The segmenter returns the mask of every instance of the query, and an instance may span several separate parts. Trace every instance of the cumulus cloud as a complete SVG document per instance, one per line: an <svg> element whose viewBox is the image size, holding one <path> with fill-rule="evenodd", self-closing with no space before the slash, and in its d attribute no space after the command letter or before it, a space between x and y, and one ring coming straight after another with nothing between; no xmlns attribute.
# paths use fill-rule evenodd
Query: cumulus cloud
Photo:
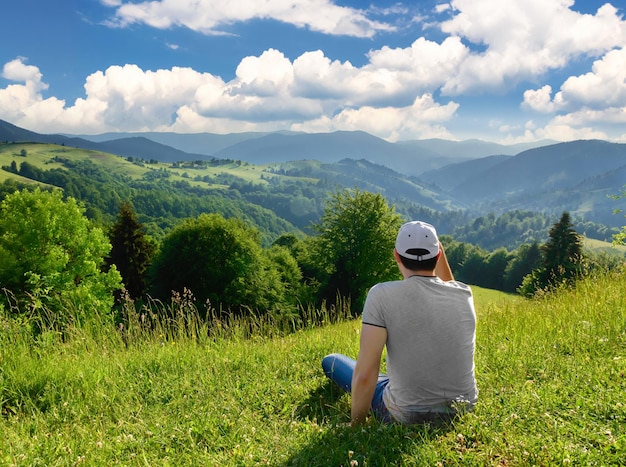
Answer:
<svg viewBox="0 0 626 467"><path fill-rule="evenodd" d="M242 59L232 80L227 82L209 73L200 73L190 68L177 67L167 70L144 70L136 65L113 66L88 76L85 83L85 96L66 106L64 101L42 98L41 72L35 67L28 67L21 61L7 63L4 74L23 80L24 84L6 88L0 96L8 103L4 108L22 109L20 114L7 116L14 122L35 130L47 128L57 132L81 132L168 130L185 132L194 131L214 131L218 128L247 129L279 129L294 126L324 126L334 129L362 129L389 138L409 137L417 132L441 135L445 133L441 123L455 114L458 104L438 105L428 91L438 86L437 70L449 69L467 52L457 40L451 39L440 45L422 40L417 41L407 50L387 49L372 53L370 63L360 68L346 62L332 61L320 51L305 53L292 62L279 51L274 49ZM47 112L40 112L44 105L51 109Z"/></svg>
<svg viewBox="0 0 626 467"><path fill-rule="evenodd" d="M611 50L604 57L595 61L590 72L581 75L568 77L552 98L552 88L548 85L536 90L528 90L524 92L523 108L533 111L555 115L543 131L555 135L575 135L579 138L608 138L605 132L590 129L595 125L622 125L626 123L626 49Z"/></svg>
<svg viewBox="0 0 626 467"><path fill-rule="evenodd" d="M550 70L564 67L571 58L583 55L598 56L626 42L626 24L613 6L605 3L594 15L579 13L571 9L574 0L528 0L523 2L498 0L452 0L455 15L441 24L442 32L463 38L483 51L472 53L461 65L458 73L441 88L445 94L456 95L472 91L483 91L495 88L504 88L523 80L540 76Z"/></svg>
<svg viewBox="0 0 626 467"><path fill-rule="evenodd" d="M271 19L321 32L327 34L363 37L372 37L376 32L394 30L392 26L368 18L365 11L336 5L331 0L268 0L264 1L250 0L228 1L208 0L154 0L135 3L127 2L116 5L114 0L104 0L105 5L117 6L116 19L110 23L122 27L135 23L143 23L159 29L181 26L206 34L221 34L220 28L233 23L257 19Z"/></svg>
<svg viewBox="0 0 626 467"><path fill-rule="evenodd" d="M362 130L386 139L392 141L411 138L418 134L425 138L454 138L446 129L442 123L452 118L459 106L457 103L451 102L445 105L437 104L429 93L415 99L412 105L405 107L385 107L379 108L368 106L345 109L331 117L327 116L300 124L295 124L290 128L295 131L322 132L341 130Z"/></svg>
<svg viewBox="0 0 626 467"><path fill-rule="evenodd" d="M611 51L599 60L595 61L592 67L592 71L580 76L568 78L561 87L560 95L564 102L583 105L593 108L618 107L626 106L626 47L621 49Z"/></svg>
<svg viewBox="0 0 626 467"><path fill-rule="evenodd" d="M94 133L108 131L139 131L220 132L285 129L320 131L361 129L391 140L422 137L451 137L445 125L460 113L464 95L513 89L522 81L541 83L546 73L581 57L597 57L590 72L562 79L562 85L538 85L523 92L523 109L542 114L545 127L524 128L519 122L498 124L499 131L507 136L524 131L522 138L600 134L591 129L594 122L622 123L626 114L626 49L626 23L610 3L599 8L595 14L582 14L572 10L573 0L455 0L435 6L434 14L448 17L439 27L447 36L436 42L420 36L404 47L383 46L369 51L366 63L357 67L347 60L331 59L321 50L310 50L291 60L276 48L241 59L231 80L185 67L147 70L133 64L111 66L86 76L83 96L70 103L44 95L48 88L39 69L19 57L3 65L2 77L14 83L0 90L0 117L38 132ZM270 18L329 34L369 37L392 26L370 20L367 15L388 13L380 9L359 10L338 6L331 0L280 0L229 2L210 0L159 0L151 1L101 0L102 4L116 9L116 26L140 23L159 28L182 26L204 33L216 33L226 25L255 18ZM441 95L454 97L454 101L442 105ZM388 11L394 15L400 6Z"/></svg>

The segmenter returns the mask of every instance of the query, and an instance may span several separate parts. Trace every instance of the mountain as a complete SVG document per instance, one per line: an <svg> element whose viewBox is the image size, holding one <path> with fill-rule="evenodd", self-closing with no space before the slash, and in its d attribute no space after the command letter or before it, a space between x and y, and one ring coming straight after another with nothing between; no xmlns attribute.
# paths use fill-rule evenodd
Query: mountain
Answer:
<svg viewBox="0 0 626 467"><path fill-rule="evenodd" d="M614 209L626 209L626 198L617 201L609 197L619 194L626 183L626 145L597 140L585 140L553 144L527 149L513 155L505 154L513 148L474 140L459 142L432 140L391 143L364 132L343 132L308 134L287 132L222 135L200 134L111 133L93 137L96 141L64 135L41 135L0 121L0 141L23 141L48 142L159 162L206 161L214 157L224 162L229 159L247 162L271 173L308 177L307 172L329 186L358 187L383 193L391 200L415 202L436 210L465 208L471 215L518 210L559 214L564 210L607 225L623 225L623 217L613 215ZM187 152L140 135L147 135L164 142L187 144L187 149L206 144L202 152ZM316 161L308 166L293 162ZM482 152L486 153L484 157L473 157ZM121 135L135 135L122 138L113 138Z"/></svg>
<svg viewBox="0 0 626 467"><path fill-rule="evenodd" d="M525 143L510 145L505 145L473 139L461 141L454 141L439 139L426 139L422 140L413 140L401 142L400 144L410 146L416 149L429 151L429 152L452 158L463 160L482 158L486 156L497 155L515 155L525 150L557 143L555 141L547 140L529 143Z"/></svg>
<svg viewBox="0 0 626 467"><path fill-rule="evenodd" d="M505 159L468 179L451 190L451 194L476 201L507 196L521 195L567 189L579 184L585 179L603 174L626 165L626 145L596 140L583 140L552 145L525 151L513 157ZM626 180L620 180L621 185L626 184Z"/></svg>
<svg viewBox="0 0 626 467"><path fill-rule="evenodd" d="M149 160L176 162L213 159L212 157L201 154L191 154L169 146L158 143L143 137L131 137L111 140L98 143L88 141L77 138L70 138L66 145L87 149L97 150L114 154L126 157L131 157Z"/></svg>
<svg viewBox="0 0 626 467"><path fill-rule="evenodd" d="M505 160L514 156L500 155L495 155L452 164L439 169L426 172L420 175L419 178L424 181L441 188L446 191L451 191L458 186L481 175L481 174L498 165Z"/></svg>
<svg viewBox="0 0 626 467"><path fill-rule="evenodd" d="M388 142L364 132L357 131L353 132L339 131L331 133L301 134L288 134L272 133L259 138L246 140L217 152L216 156L220 158L238 159L257 164L265 164L273 162L284 162L296 160L316 160L327 163L336 162L345 159L366 160L375 164L383 165L406 175L416 174L446 164L448 160L427 151L417 151L413 148Z"/></svg>
<svg viewBox="0 0 626 467"><path fill-rule="evenodd" d="M0 141L15 142L33 142L55 144L110 153L126 157L133 157L148 160L174 162L213 159L203 154L188 153L172 147L157 143L144 137L129 137L98 142L76 137L58 134L50 135L41 134L20 128L0 119Z"/></svg>
<svg viewBox="0 0 626 467"><path fill-rule="evenodd" d="M341 131L329 133L307 133L283 131L270 133L256 132L237 133L222 135L207 133L188 134L147 132L139 133L106 133L98 135L84 135L79 137L96 142L103 142L119 138L141 137L191 153L200 154L228 159L234 159L256 164L263 164L307 159L330 163L349 158L358 160L364 159L376 164L381 164L407 175L417 175L452 163L499 154L514 155L526 149L553 143L548 141L507 146L478 140L452 141L437 139L417 140L392 143L362 131Z"/></svg>
<svg viewBox="0 0 626 467"><path fill-rule="evenodd" d="M60 135L44 135L27 130L16 126L6 121L0 120L0 141L7 142L37 142L64 145L70 138Z"/></svg>
<svg viewBox="0 0 626 467"><path fill-rule="evenodd" d="M271 134L266 132L249 132L225 134L199 133L185 134L169 132L145 132L129 133L122 132L118 133L106 133L95 135L72 135L80 138L96 142L104 142L112 140L138 137L142 137L160 144L176 148L182 151L194 154L202 154L206 156L212 156L219 151L228 147L249 139L255 139Z"/></svg>
<svg viewBox="0 0 626 467"><path fill-rule="evenodd" d="M524 151L514 156L495 156L454 164L420 175L419 180L437 187L453 199L462 200L473 210L502 212L515 209L543 212L567 211L593 221L611 225L622 225L622 221L613 214L614 209L625 209L626 200L615 201L611 196L619 194L626 183L626 145L597 140L582 140L564 143L560 143Z"/></svg>

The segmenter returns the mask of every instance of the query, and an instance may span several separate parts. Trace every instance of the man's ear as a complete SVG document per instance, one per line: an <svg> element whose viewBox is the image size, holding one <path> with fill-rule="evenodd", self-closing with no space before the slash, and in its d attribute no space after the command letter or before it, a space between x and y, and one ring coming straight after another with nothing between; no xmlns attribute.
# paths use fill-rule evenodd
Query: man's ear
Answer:
<svg viewBox="0 0 626 467"><path fill-rule="evenodd" d="M399 264L401 264L401 261L400 256L396 249L394 247L394 255L395 261Z"/></svg>

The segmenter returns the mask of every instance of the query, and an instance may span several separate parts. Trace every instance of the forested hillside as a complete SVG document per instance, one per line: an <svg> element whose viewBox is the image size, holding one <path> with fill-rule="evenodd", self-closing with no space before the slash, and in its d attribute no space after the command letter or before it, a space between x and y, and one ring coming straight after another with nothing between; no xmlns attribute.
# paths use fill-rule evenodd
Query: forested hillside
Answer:
<svg viewBox="0 0 626 467"><path fill-rule="evenodd" d="M546 240L548 227L558 218L559 213L514 209L500 214L464 209L452 200L444 197L416 179L405 177L390 169L364 160L359 161L348 159L332 164L315 161L301 161L256 165L239 161L218 159L165 163L55 145L28 143L18 144L0 144L0 180L2 193L14 191L19 184L36 182L65 189L66 196L72 196L84 203L89 217L104 225L112 223L122 201L131 202L150 233L158 237L182 219L206 212L214 212L248 221L262 232L265 244L269 244L284 233L310 232L310 226L322 216L324 199L333 191L346 188L356 188L382 194L405 218L422 218L438 226L440 232L489 250L505 247L511 250L524 243ZM610 241L617 228L573 217L578 231L591 238ZM619 225L621 219L611 211L612 220ZM607 198L607 203L620 204Z"/></svg>

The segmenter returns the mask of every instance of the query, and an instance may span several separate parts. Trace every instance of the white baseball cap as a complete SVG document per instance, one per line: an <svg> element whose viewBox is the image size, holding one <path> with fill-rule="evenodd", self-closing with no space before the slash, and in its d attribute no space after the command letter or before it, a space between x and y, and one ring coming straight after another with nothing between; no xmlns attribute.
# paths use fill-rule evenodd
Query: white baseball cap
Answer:
<svg viewBox="0 0 626 467"><path fill-rule="evenodd" d="M402 225L398 233L396 240L395 247L399 254L408 259L422 261L434 258L439 254L439 242L435 228L430 224L420 221L412 221Z"/></svg>

